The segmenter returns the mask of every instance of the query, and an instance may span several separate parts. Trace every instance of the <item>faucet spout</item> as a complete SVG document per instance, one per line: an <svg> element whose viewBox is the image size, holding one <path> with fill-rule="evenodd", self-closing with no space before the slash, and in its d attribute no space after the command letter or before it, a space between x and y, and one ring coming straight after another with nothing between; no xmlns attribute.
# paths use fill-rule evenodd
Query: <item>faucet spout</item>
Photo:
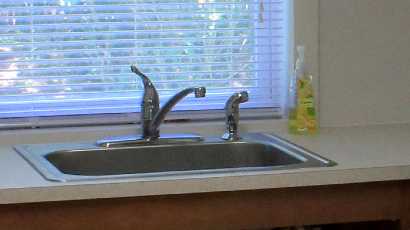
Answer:
<svg viewBox="0 0 410 230"><path fill-rule="evenodd" d="M206 93L206 88L204 87L194 87L192 88L187 88L179 92L169 99L157 113L153 119L150 126L151 128L151 133L156 134L155 138L159 138L159 127L164 120L166 115L168 114L177 103L188 95L192 93L194 93L194 94L196 98L200 98L205 97Z"/></svg>
<svg viewBox="0 0 410 230"><path fill-rule="evenodd" d="M239 104L242 103L247 102L249 98L248 93L245 91L241 91L243 92L236 93L231 96L228 100L225 105L225 114L226 132L222 137L222 139L231 141L235 141L240 139L238 128L239 118Z"/></svg>
<svg viewBox="0 0 410 230"><path fill-rule="evenodd" d="M151 123L154 118L155 114L157 114L159 110L159 97L155 87L149 78L138 69L135 65L131 65L131 71L133 72L141 78L143 82L144 90L143 96L141 102L141 115L142 133L142 137L145 139L159 134L153 134L150 127Z"/></svg>

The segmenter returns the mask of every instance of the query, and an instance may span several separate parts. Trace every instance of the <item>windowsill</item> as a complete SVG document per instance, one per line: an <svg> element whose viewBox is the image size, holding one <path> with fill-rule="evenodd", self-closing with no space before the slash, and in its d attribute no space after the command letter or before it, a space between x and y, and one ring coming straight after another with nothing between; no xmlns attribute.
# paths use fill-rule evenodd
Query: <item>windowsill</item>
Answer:
<svg viewBox="0 0 410 230"><path fill-rule="evenodd" d="M139 133L139 124L129 124L125 125L116 125L72 127L52 128L30 129L8 130L0 130L0 145L30 144L60 142L75 142L94 141L108 136L125 135ZM224 121L197 121L199 122L169 123L161 125L161 133L197 133L203 136L219 136L223 134L225 126ZM249 132L263 132L268 133L283 132L286 128L286 119L271 119L243 120L240 121L240 131L244 133Z"/></svg>

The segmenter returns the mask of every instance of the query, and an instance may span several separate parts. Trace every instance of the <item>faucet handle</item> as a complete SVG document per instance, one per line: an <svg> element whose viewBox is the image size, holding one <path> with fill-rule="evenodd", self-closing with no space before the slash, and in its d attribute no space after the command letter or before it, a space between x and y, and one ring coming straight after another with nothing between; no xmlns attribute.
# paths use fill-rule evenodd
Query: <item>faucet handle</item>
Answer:
<svg viewBox="0 0 410 230"><path fill-rule="evenodd" d="M249 98L248 92L244 91L242 91L238 93L235 93L230 97L226 103L225 108L225 119L226 131L224 135L223 134L222 139L230 141L235 141L240 139L238 128L239 124L239 104L242 103L246 102L250 99Z"/></svg>
<svg viewBox="0 0 410 230"><path fill-rule="evenodd" d="M136 65L131 65L131 71L140 77L144 80L147 79L149 80L149 78L144 74L140 71Z"/></svg>
<svg viewBox="0 0 410 230"><path fill-rule="evenodd" d="M146 87L151 87L155 89L155 88L149 77L147 76L139 70L136 66L137 65L131 65L131 71L141 78L143 82L145 88Z"/></svg>
<svg viewBox="0 0 410 230"><path fill-rule="evenodd" d="M143 73L135 66L137 65L131 65L131 71L139 75Z"/></svg>
<svg viewBox="0 0 410 230"><path fill-rule="evenodd" d="M141 102L141 120L142 130L143 134L141 135L145 138L153 136L159 135L155 133L150 133L151 131L150 127L153 119L156 114L159 110L159 96L155 87L149 78L149 77L142 73L135 65L131 65L131 71L141 78L143 82L144 90Z"/></svg>

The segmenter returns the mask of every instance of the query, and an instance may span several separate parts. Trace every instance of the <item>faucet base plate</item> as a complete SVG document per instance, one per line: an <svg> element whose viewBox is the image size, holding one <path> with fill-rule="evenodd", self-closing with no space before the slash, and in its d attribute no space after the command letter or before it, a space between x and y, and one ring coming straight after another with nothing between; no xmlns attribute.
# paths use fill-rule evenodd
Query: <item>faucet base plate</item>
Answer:
<svg viewBox="0 0 410 230"><path fill-rule="evenodd" d="M162 144L166 143L187 142L198 142L203 140L202 136L198 134L162 134L158 139L154 140L145 139L140 135L134 135L120 136L108 137L97 141L96 144L102 147L109 147L129 145L137 145L151 143L160 143Z"/></svg>

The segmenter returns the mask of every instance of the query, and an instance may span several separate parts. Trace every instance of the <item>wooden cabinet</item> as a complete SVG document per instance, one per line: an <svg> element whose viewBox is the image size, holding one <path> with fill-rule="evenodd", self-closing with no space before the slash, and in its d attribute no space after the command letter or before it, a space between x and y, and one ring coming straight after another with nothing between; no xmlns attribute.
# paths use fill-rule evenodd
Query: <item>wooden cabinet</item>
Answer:
<svg viewBox="0 0 410 230"><path fill-rule="evenodd" d="M410 230L410 181L396 181L394 182L385 182L309 187L246 191L143 197L89 200L22 204L0 205L0 226L7 226L6 230L66 230L71 229L104 230L112 229L116 230L141 229L145 230L156 229L166 229L179 230L184 229L205 230L273 229L278 227L362 222L369 221L392 221L378 223L396 223L399 230Z"/></svg>
<svg viewBox="0 0 410 230"><path fill-rule="evenodd" d="M311 226L295 227L275 228L272 230L399 230L400 228L399 221L370 221L372 222L368 222L346 223L339 224L317 225Z"/></svg>

